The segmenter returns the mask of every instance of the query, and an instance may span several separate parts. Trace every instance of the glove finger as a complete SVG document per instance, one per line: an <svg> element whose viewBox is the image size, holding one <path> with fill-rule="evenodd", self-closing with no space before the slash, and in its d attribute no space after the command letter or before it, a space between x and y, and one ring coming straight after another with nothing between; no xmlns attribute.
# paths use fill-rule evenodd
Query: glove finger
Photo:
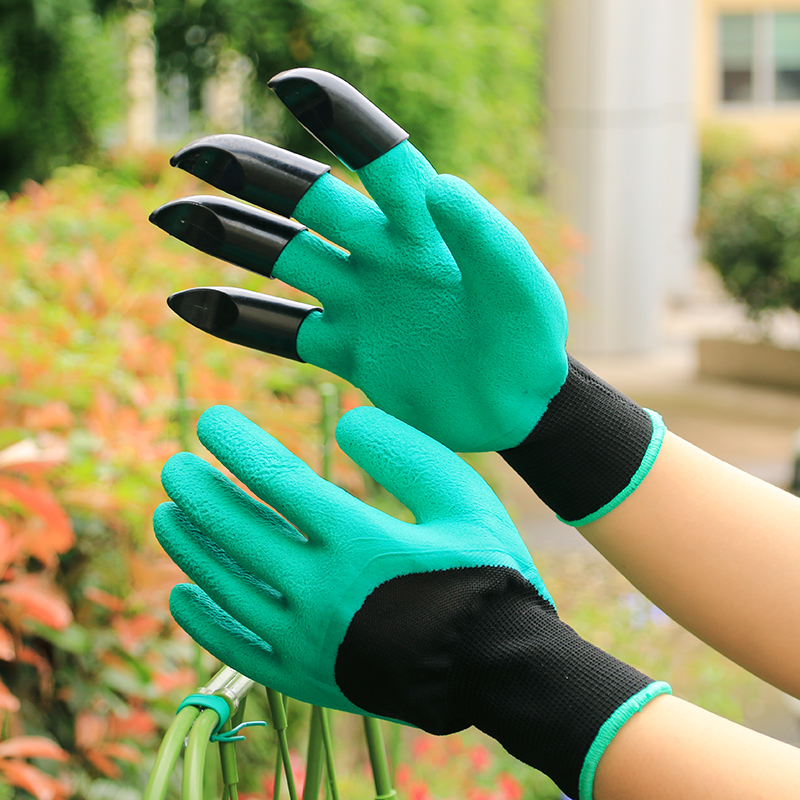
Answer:
<svg viewBox="0 0 800 800"><path fill-rule="evenodd" d="M452 518L465 515L479 516L488 512L510 522L502 506L484 480L457 455L441 444L410 426L374 407L358 407L344 415L337 426L336 437L342 450L376 480L410 509L419 523L434 519Z"/></svg>
<svg viewBox="0 0 800 800"><path fill-rule="evenodd" d="M354 329L353 321L341 316L338 307L334 305L320 313L309 314L300 326L296 339L296 349L301 360L327 370L352 382L354 349L357 333Z"/></svg>
<svg viewBox="0 0 800 800"><path fill-rule="evenodd" d="M203 252L264 276L271 277L274 265L285 247L300 233L307 229L301 224L227 198L200 195L175 200L161 206L149 215L150 221L172 236Z"/></svg>
<svg viewBox="0 0 800 800"><path fill-rule="evenodd" d="M375 204L355 189L330 175L328 166L260 140L236 134L219 134L201 138L178 151L171 159L171 165L181 168L229 194L285 217L293 217L328 239L350 249L351 233L384 218Z"/></svg>
<svg viewBox="0 0 800 800"><path fill-rule="evenodd" d="M321 478L308 466L275 439L245 417L229 407L216 406L207 410L199 419L197 429L199 439L224 465L258 496L272 507L313 541L344 532L358 522L366 506L348 493Z"/></svg>
<svg viewBox="0 0 800 800"><path fill-rule="evenodd" d="M429 231L430 220L425 207L425 186L436 174L434 169L418 151L406 142L408 134L356 89L340 78L320 70L301 68L280 73L269 82L270 87L306 129L346 165L357 172L366 189L392 224L412 235Z"/></svg>
<svg viewBox="0 0 800 800"><path fill-rule="evenodd" d="M279 644L273 647L240 623L217 604L200 588L189 584L179 584L172 589L169 602L171 614L180 627L204 648L222 662L260 684L286 692L292 687L289 675L276 654L280 652Z"/></svg>
<svg viewBox="0 0 800 800"><path fill-rule="evenodd" d="M440 175L427 188L427 205L434 223L458 265L466 291L482 303L489 292L493 302L504 308L518 307L520 297L528 297L535 291L538 300L542 289L546 290L546 300L563 302L554 281L534 254L526 240L514 225L464 181L449 175Z"/></svg>
<svg viewBox="0 0 800 800"><path fill-rule="evenodd" d="M292 586L284 587L282 592L260 580L235 561L216 542L199 531L175 503L163 503L155 510L154 527L156 535L163 548L182 571L197 584L218 604L265 640L274 641L286 633L285 598ZM275 583L285 583L276 579Z"/></svg>
<svg viewBox="0 0 800 800"><path fill-rule="evenodd" d="M353 294L352 283L348 271L348 256L344 251L334 246L308 231L304 231L286 245L274 266L272 276L318 299L325 305L330 305L340 299Z"/></svg>
<svg viewBox="0 0 800 800"><path fill-rule="evenodd" d="M311 566L308 560L308 542L297 530L271 509L249 496L218 471L201 459L189 453L180 453L168 460L162 471L162 482L166 491L193 526L220 548L243 569L276 589L283 594L307 573Z"/></svg>
<svg viewBox="0 0 800 800"><path fill-rule="evenodd" d="M375 160L407 138L408 134L357 90L341 78L320 70L308 68L299 68L282 72L271 79L268 85L304 127L344 164L353 170L358 170Z"/></svg>
<svg viewBox="0 0 800 800"><path fill-rule="evenodd" d="M322 310L314 306L232 287L198 287L178 292L170 296L167 301L171 309L183 319L198 328L219 338L239 345L299 361L307 360L297 353L299 331L304 321L310 316L318 315Z"/></svg>
<svg viewBox="0 0 800 800"><path fill-rule="evenodd" d="M341 297L348 290L342 284L347 258L345 252L311 233L300 224L225 198L197 196L173 201L162 206L151 214L150 220L171 235L201 251L267 277L275 277L324 301L332 292Z"/></svg>

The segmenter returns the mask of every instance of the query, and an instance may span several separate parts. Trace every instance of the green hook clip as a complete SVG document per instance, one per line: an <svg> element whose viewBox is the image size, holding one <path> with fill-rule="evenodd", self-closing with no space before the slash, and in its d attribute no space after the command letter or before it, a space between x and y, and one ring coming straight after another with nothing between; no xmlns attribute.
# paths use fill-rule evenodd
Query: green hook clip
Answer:
<svg viewBox="0 0 800 800"><path fill-rule="evenodd" d="M229 731L221 732L221 729L230 717L231 708L228 702L224 697L216 695L192 694L186 697L179 706L176 713L187 706L194 706L204 709L210 709L215 711L219 717L219 721L210 737L210 741L218 741L224 743L239 741L246 739L243 735L237 735L238 731L246 727L261 726L268 726L266 721L245 721Z"/></svg>
<svg viewBox="0 0 800 800"><path fill-rule="evenodd" d="M211 741L217 741L225 743L230 742L241 741L246 738L242 735L236 735L239 730L248 727L262 726L267 727L267 721L247 721L238 725L230 731L218 733L213 733L210 738Z"/></svg>

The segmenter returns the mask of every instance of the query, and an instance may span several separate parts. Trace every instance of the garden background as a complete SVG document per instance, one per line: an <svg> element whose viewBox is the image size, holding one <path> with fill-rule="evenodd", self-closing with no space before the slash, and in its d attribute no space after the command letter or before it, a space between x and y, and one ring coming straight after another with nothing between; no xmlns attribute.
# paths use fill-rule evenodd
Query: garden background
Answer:
<svg viewBox="0 0 800 800"><path fill-rule="evenodd" d="M172 292L198 285L235 285L304 300L299 293L204 256L169 238L146 221L152 209L176 197L210 190L166 164L181 140L134 152L121 134L126 105L125 23L132 13L149 15L163 88L180 73L188 88L192 137L209 131L202 91L230 52L246 55L249 65L247 132L326 161L328 157L263 89L271 74L299 65L328 69L351 81L406 128L439 171L452 171L470 180L520 227L570 299L573 259L583 243L542 199L542 57L544 3L518 0L374 0L280 0L267 6L257 0L15 0L0 11L0 268L4 290L0 320L0 799L140 798L159 740L182 698L210 677L217 665L176 628L166 607L169 589L183 578L154 541L152 511L165 497L158 478L163 461L182 448L202 453L192 427L207 406L225 402L244 412L318 469L326 452L336 482L358 496L400 515L405 511L326 441L321 422L322 384L335 385L341 411L366 401L354 388L312 367L232 347L185 325L168 310L164 299ZM755 689L747 677L677 627L619 577L595 562L545 553L534 554L565 619L587 638L647 672L670 681L681 695L736 720ZM412 799L512 800L559 797L553 785L474 732L442 740L400 729L388 735L398 789ZM344 795L367 798L371 793L359 728L343 714L334 719ZM273 744L256 729L242 749L242 798L270 796ZM722 163L710 163L706 186L719 174L749 158L740 148ZM487 458L472 460L503 497L506 489ZM268 714L257 697L247 716ZM295 703L291 711L301 729L304 710Z"/></svg>

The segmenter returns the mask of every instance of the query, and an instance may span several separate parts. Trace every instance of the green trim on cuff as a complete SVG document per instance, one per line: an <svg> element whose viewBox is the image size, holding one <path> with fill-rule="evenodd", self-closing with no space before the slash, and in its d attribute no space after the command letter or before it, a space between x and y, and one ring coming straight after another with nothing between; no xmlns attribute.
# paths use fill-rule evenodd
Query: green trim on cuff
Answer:
<svg viewBox="0 0 800 800"><path fill-rule="evenodd" d="M636 713L640 711L654 698L664 694L672 694L671 686L664 682L659 681L650 684L617 709L601 727L585 758L579 781L579 800L592 800L593 794L593 784L596 771L601 758L610 743L625 723Z"/></svg>
<svg viewBox="0 0 800 800"><path fill-rule="evenodd" d="M649 472L660 452L667 430L662 418L658 413L648 409L644 409L651 418L653 425L653 434L641 464L626 487L610 501L596 511L576 521L567 520L557 515L558 519L568 525L575 527L581 527L599 519L616 507L631 495Z"/></svg>

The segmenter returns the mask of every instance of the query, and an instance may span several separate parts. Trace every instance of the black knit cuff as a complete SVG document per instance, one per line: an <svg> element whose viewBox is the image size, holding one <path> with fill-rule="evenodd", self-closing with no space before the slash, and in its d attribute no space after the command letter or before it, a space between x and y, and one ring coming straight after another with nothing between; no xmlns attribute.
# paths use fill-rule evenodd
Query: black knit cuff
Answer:
<svg viewBox="0 0 800 800"><path fill-rule="evenodd" d="M485 566L413 574L394 578L375 589L355 616L337 655L336 682L349 701L376 715L407 721L431 733L446 734L474 725L500 742L512 755L550 776L570 797L578 798L582 770L601 729L615 713L653 681L646 676L586 642L557 617L555 610L519 572L510 568Z"/></svg>
<svg viewBox="0 0 800 800"><path fill-rule="evenodd" d="M585 524L600 516L629 494L649 470L657 455L664 435L663 423L658 415L644 409L603 381L570 356L567 380L535 428L520 445L499 453L551 509L563 520L572 524Z"/></svg>

